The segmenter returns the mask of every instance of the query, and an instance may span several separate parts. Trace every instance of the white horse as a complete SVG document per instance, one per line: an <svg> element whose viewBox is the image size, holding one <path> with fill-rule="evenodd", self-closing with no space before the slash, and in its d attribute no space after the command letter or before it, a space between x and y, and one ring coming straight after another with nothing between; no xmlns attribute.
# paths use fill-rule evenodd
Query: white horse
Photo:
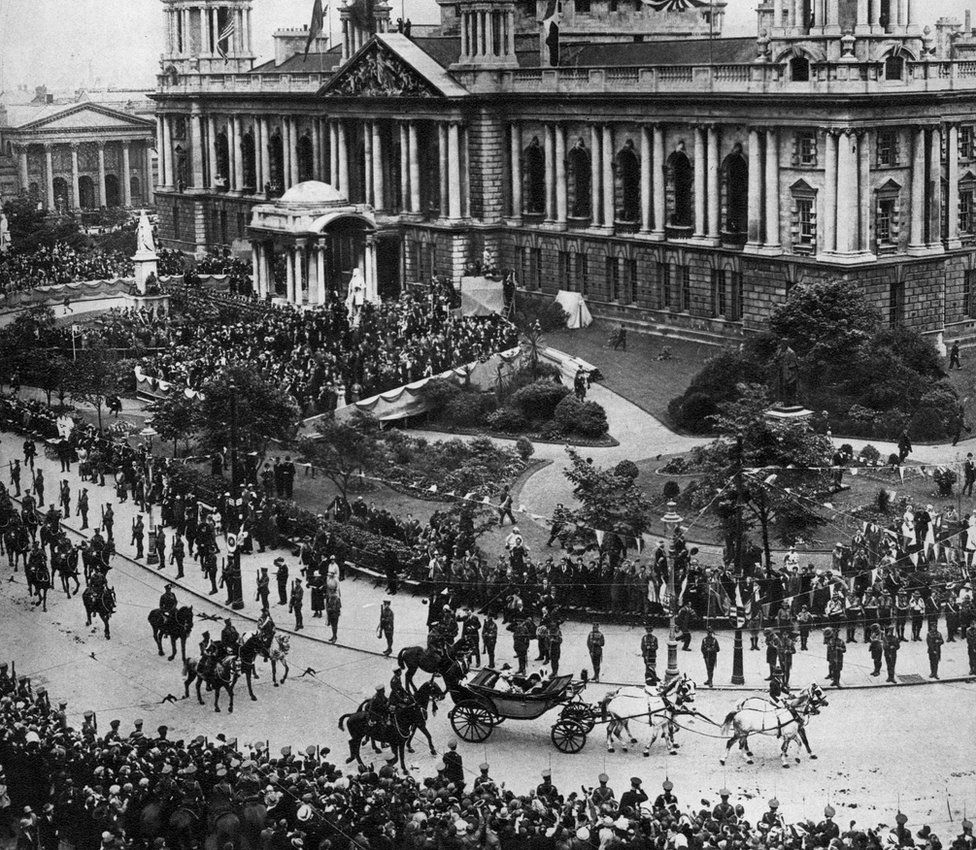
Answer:
<svg viewBox="0 0 976 850"><path fill-rule="evenodd" d="M753 764L753 755L748 746L749 735L757 734L781 738L781 759L783 768L789 768L788 753L790 745L796 741L798 751L801 743L812 760L817 758L810 747L806 733L806 727L811 717L819 713L819 709L828 704L820 685L813 683L793 698L785 700L779 707L766 697L755 696L744 699L726 717L722 727L723 732L733 732L726 745L726 752L720 759L720 764L724 765L733 745L737 743L746 755L748 764ZM800 759L798 754L795 758L798 764Z"/></svg>
<svg viewBox="0 0 976 850"><path fill-rule="evenodd" d="M269 653L274 687L278 687L279 683L277 679L277 665L280 664L284 667L284 673L282 678L280 684L284 684L288 677L290 669L287 660L287 656L290 650L290 638L288 634L280 632L275 632L274 642L270 648Z"/></svg>
<svg viewBox="0 0 976 850"><path fill-rule="evenodd" d="M686 712L686 707L695 701L695 683L685 674L672 682L659 688L630 686L610 691L599 704L604 718L609 717L607 725L607 752L615 752L614 737L620 742L625 753L629 750L629 744L638 743L629 726L631 719L647 723L650 729L650 740L645 744L643 755L648 758L651 746L661 735L668 746L670 754L677 754L677 745L674 739L676 728L675 715Z"/></svg>

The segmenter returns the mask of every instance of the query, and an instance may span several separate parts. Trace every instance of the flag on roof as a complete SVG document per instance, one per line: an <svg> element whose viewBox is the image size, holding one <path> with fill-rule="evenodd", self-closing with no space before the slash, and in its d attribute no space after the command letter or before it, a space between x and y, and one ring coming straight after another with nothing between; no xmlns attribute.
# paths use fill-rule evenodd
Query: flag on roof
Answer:
<svg viewBox="0 0 976 850"><path fill-rule="evenodd" d="M313 42L321 33L324 27L325 15L329 6L323 7L321 0L314 0L312 15L309 27L309 34L306 43L304 54L306 60L310 49Z"/></svg>
<svg viewBox="0 0 976 850"><path fill-rule="evenodd" d="M713 5L707 0L643 0L644 3L650 6L656 11L673 12L683 12L693 8L705 8Z"/></svg>
<svg viewBox="0 0 976 850"><path fill-rule="evenodd" d="M224 26L218 33L217 46L217 50L220 55L226 62L229 60L228 51L230 40L236 32L236 24L235 15L229 12L227 20Z"/></svg>

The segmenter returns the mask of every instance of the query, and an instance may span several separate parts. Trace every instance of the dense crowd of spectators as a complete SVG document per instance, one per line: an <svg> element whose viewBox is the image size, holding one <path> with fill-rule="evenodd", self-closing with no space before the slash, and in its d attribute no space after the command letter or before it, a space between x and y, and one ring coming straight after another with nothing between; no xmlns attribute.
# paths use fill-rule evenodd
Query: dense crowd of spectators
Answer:
<svg viewBox="0 0 976 850"><path fill-rule="evenodd" d="M208 833L219 843L231 836L220 831L222 815L243 816L246 839L261 846L291 850L471 850L475 848L559 850L808 850L879 850L890 847L974 850L972 823L966 819L943 839L928 825L914 831L904 813L896 813L893 825L837 824L833 807L826 806L822 819L787 823L775 798L753 823L728 789L718 789L714 800L680 801L670 781L652 798L637 775L626 790L613 789L607 776L589 777L576 771L566 785L546 769L537 787L518 792L483 762L476 773L463 763L463 755L451 747L434 774L420 780L385 766L347 774L329 759L329 749L314 746L270 752L266 744L241 745L222 736L174 741L165 725L149 732L138 719L130 729L114 718L108 725L87 711L78 730L69 720L73 708L65 701L54 704L44 688L34 689L29 678L12 675L4 662L0 672L0 817L22 850L56 850L62 840L78 850L105 850L133 847L201 846Z"/></svg>
<svg viewBox="0 0 976 850"><path fill-rule="evenodd" d="M82 281L111 280L132 276L134 272L132 260L119 252L94 249L79 251L62 241L50 246L41 245L28 251L13 249L0 257L0 294L44 286Z"/></svg>

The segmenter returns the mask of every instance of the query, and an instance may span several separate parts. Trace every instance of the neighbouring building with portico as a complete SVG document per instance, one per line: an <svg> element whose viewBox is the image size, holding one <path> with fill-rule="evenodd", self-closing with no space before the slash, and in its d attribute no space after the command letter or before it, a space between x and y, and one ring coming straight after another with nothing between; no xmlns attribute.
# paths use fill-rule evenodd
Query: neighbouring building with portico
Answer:
<svg viewBox="0 0 976 850"><path fill-rule="evenodd" d="M563 289L582 293L594 313L639 327L720 343L759 328L799 282L843 278L891 321L948 337L976 340L976 30L948 18L922 26L922 0L764 0L758 5L755 36L722 38L723 3L663 12L643 0L442 0L440 29L408 36L390 29L390 6L377 1L367 21L354 5L341 6L342 45L328 50L319 38L305 58L301 31L283 31L273 60L258 65L250 44L250 0L164 0L167 39L156 94L161 161L156 195L162 242L192 252L235 242L268 251L268 235L255 230L259 210L304 181L329 184L338 203L370 211L374 276L381 296L438 274L458 280L467 264L486 255L515 272L520 288L551 294ZM339 292L357 259L334 260L322 234L304 234L294 244L285 237L287 263L256 254L263 287L299 303L317 302L319 265L326 262Z"/></svg>

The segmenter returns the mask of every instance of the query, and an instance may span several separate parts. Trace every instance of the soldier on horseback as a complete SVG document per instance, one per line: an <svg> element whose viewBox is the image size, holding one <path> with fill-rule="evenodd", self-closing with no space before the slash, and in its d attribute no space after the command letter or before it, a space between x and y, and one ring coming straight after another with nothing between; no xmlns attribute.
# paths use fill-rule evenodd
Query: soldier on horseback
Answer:
<svg viewBox="0 0 976 850"><path fill-rule="evenodd" d="M270 646L276 630L276 626L271 616L268 608L264 607L258 620L256 627L257 631L266 645Z"/></svg>
<svg viewBox="0 0 976 850"><path fill-rule="evenodd" d="M398 667L394 668L390 683L389 707L393 711L400 707L412 705L415 701L406 689L402 681L402 669Z"/></svg>
<svg viewBox="0 0 976 850"><path fill-rule="evenodd" d="M225 618L224 625L220 635L220 643L223 654L238 655L239 651L240 635L229 618Z"/></svg>
<svg viewBox="0 0 976 850"><path fill-rule="evenodd" d="M171 583L167 583L164 588L164 593L160 596L158 609L163 613L167 625L173 619L178 605L177 597L173 592Z"/></svg>
<svg viewBox="0 0 976 850"><path fill-rule="evenodd" d="M367 707L367 711L369 723L368 727L370 731L383 728L389 720L391 707L383 685L377 685L374 695L369 701Z"/></svg>

